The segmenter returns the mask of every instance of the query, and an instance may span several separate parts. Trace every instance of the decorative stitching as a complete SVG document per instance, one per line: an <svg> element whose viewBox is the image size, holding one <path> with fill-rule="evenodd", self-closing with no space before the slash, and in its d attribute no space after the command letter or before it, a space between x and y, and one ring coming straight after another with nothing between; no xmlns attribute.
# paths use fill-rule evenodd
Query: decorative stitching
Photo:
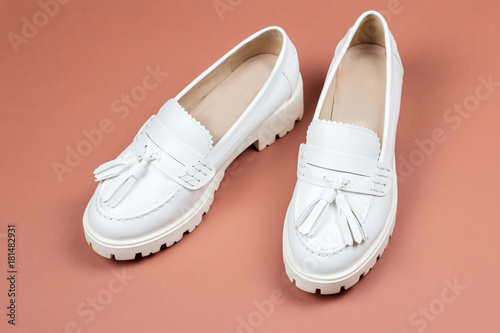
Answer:
<svg viewBox="0 0 500 333"><path fill-rule="evenodd" d="M390 170L388 169L377 165L377 170L375 174L377 176L379 176L385 178L389 178L390 174Z"/></svg>
<svg viewBox="0 0 500 333"><path fill-rule="evenodd" d="M184 175L177 177L192 187L202 181L204 177L208 176L213 169L200 161L199 160L196 164L191 167L198 172L194 174L190 174L187 170ZM192 183L194 179L196 182ZM202 175L200 178L200 174Z"/></svg>
<svg viewBox="0 0 500 333"><path fill-rule="evenodd" d="M305 158L306 160L307 145L304 144L303 146L302 144L299 150L299 153L297 167L297 175L300 176L305 176L304 169L305 171L306 163L307 165Z"/></svg>
<svg viewBox="0 0 500 333"><path fill-rule="evenodd" d="M154 209L142 214L136 216L125 218L117 218L105 215L106 211L104 208L104 204L109 208L112 208L101 200L98 200L100 196L98 195L95 200L95 204L96 210L100 216L107 220L112 221L123 222L136 220L142 218L151 214L157 211L162 208L168 203L178 196L181 192L183 188L181 185L176 185L172 191L167 194L168 199L159 206ZM158 204L162 200L158 200L155 204ZM99 201L99 205L98 202Z"/></svg>
<svg viewBox="0 0 500 333"><path fill-rule="evenodd" d="M295 232L297 236L306 250L312 254L323 257L332 257L336 255L338 255L347 249L347 248L346 244L342 244L338 246L331 249L328 249L320 247L316 245L310 241L304 236L300 235L300 234L296 229Z"/></svg>
<svg viewBox="0 0 500 333"><path fill-rule="evenodd" d="M387 184L375 181L373 181L371 189L372 191L381 193L385 193L386 188Z"/></svg>

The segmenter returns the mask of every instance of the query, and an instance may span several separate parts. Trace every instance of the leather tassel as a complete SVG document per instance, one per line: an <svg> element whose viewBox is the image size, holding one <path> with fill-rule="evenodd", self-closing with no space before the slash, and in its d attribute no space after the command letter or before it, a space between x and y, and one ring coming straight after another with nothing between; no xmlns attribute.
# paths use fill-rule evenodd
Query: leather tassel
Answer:
<svg viewBox="0 0 500 333"><path fill-rule="evenodd" d="M325 214L329 204L333 203L337 194L336 190L333 188L326 188L322 193L319 199L312 203L301 217L297 226L300 233L306 236L310 236L315 231L321 220L321 217Z"/></svg>
<svg viewBox="0 0 500 333"><path fill-rule="evenodd" d="M100 181L118 176L119 175L128 168L135 162L137 161L137 157L133 156L135 157L130 157L125 159L121 158L110 161L99 166L94 172L95 177L95 181Z"/></svg>
<svg viewBox="0 0 500 333"><path fill-rule="evenodd" d="M146 168L150 161L148 160L141 160L141 162L135 164L131 167L115 178L108 181L112 181L103 192L102 198L106 202L112 207L116 207L119 203L125 196L130 190L137 180L142 176L146 169Z"/></svg>
<svg viewBox="0 0 500 333"><path fill-rule="evenodd" d="M353 240L351 232L348 224L346 215L343 213L341 209L339 209L338 220L339 225L339 229L341 230L342 237L344 241L347 245L352 246L353 244Z"/></svg>
<svg viewBox="0 0 500 333"><path fill-rule="evenodd" d="M348 227L352 236L352 240L358 244L362 242L367 240L367 236L365 231L359 220L350 206L344 193L342 191L337 197L337 203L339 207L341 212L345 217Z"/></svg>
<svg viewBox="0 0 500 333"><path fill-rule="evenodd" d="M368 239L365 231L361 223L353 210L349 204L347 198L342 190L331 187L327 187L322 193L320 197L309 205L299 219L296 228L303 236L310 237L321 223L329 205L335 201L338 208L338 223L344 242L351 247L354 243L359 244Z"/></svg>
<svg viewBox="0 0 500 333"><path fill-rule="evenodd" d="M323 212L328 203L324 199L320 199L314 203L312 207L310 207L308 214L304 216L302 220L298 226L298 231L302 234L306 236L310 236L313 232L313 230L318 223Z"/></svg>

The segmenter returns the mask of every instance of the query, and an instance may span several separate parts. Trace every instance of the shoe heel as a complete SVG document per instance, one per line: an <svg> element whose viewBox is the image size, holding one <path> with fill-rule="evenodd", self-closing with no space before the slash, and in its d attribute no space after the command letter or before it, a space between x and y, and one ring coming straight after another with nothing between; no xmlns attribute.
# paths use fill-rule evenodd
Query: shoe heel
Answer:
<svg viewBox="0 0 500 333"><path fill-rule="evenodd" d="M303 116L304 107L303 98L303 88L302 77L300 77L297 87L293 95L274 112L272 116L267 119L259 128L257 131L257 139L253 144L259 152L275 142L277 136L280 138L284 136L294 128L296 121L300 121Z"/></svg>

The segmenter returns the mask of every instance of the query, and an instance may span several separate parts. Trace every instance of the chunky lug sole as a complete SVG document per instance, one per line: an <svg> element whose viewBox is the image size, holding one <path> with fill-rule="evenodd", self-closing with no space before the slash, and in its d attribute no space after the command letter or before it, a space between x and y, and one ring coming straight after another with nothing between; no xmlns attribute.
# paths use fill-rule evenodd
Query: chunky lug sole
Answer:
<svg viewBox="0 0 500 333"><path fill-rule="evenodd" d="M354 285L359 281L361 277L366 275L375 264L377 259L381 257L385 249L394 230L397 204L397 178L395 175L393 183L393 198L388 218L382 231L378 237L373 243L363 257L353 264L349 269L331 276L323 275L313 275L303 271L294 259L291 252L287 237L288 220L286 217L283 235L283 255L286 273L289 279L300 289L310 293L318 293L326 295L339 293L342 289L346 290Z"/></svg>
<svg viewBox="0 0 500 333"><path fill-rule="evenodd" d="M101 236L94 231L88 223L87 214L88 206L83 217L84 234L87 242L95 252L104 257L109 258L113 257L117 260L131 260L137 257L143 257L158 252L163 247L168 247L181 240L184 234L192 231L200 224L203 214L207 213L213 201L215 192L223 178L226 169L234 159L252 144L260 151L275 142L277 136L281 138L294 128L295 122L301 120L304 108L302 78L300 78L298 86L289 100L284 103L265 121L260 125L223 165L208 185L201 197L185 215L177 220L149 234L132 239L120 240L109 239Z"/></svg>

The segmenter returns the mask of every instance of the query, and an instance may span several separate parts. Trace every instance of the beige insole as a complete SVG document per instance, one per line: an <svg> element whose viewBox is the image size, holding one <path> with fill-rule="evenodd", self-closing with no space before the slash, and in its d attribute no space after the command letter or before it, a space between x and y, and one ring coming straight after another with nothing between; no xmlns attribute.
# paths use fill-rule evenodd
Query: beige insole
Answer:
<svg viewBox="0 0 500 333"><path fill-rule="evenodd" d="M374 131L378 136L381 141L383 137L386 83L386 53L385 48L374 44L359 44L348 49L340 64L331 89L334 89L333 103L325 103L326 108L321 111L321 118L324 119L356 125L368 128Z"/></svg>
<svg viewBox="0 0 500 333"><path fill-rule="evenodd" d="M236 121L250 104L262 87L274 67L278 56L271 54L259 54L248 59L244 62L232 72L206 96L203 99L199 104L190 111L190 114L208 129L212 136L215 145Z"/></svg>

